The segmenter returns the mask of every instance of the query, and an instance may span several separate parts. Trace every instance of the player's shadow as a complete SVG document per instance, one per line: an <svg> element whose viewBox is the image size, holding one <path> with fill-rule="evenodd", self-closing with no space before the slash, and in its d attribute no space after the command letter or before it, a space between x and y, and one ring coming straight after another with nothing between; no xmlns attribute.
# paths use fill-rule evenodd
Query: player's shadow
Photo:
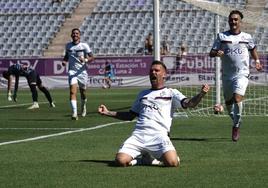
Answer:
<svg viewBox="0 0 268 188"><path fill-rule="evenodd" d="M80 160L77 162L86 163L102 163L108 165L106 166L117 167L114 160L110 161L112 160Z"/></svg>
<svg viewBox="0 0 268 188"><path fill-rule="evenodd" d="M228 138L169 138L173 141L183 141L198 142L223 142L231 140Z"/></svg>

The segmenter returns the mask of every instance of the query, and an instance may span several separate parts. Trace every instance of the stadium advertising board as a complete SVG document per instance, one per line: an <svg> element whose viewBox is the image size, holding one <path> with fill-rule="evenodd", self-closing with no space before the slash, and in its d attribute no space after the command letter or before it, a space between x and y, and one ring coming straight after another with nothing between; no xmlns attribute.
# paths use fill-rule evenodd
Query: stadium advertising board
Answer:
<svg viewBox="0 0 268 188"><path fill-rule="evenodd" d="M148 76L150 65L153 59L151 56L134 56L130 57L98 57L91 63L87 65L89 75L88 84L89 87L102 87L105 64L107 60L113 65L115 76L113 80L113 86L150 86L150 82ZM168 70L167 85L199 85L204 83L213 84L215 83L215 58L211 59L206 55L189 55L184 59L177 61L175 56L166 56L162 57L162 61L166 64ZM47 58L25 58L21 59L0 59L0 73L8 69L9 66L15 63L19 63L28 65L35 69L41 76L47 86L54 88L61 88L68 87L67 78L67 67L62 66L60 58L51 59ZM267 69L261 73L256 72L253 65L251 65L251 72L250 79L251 83L263 84L267 84ZM20 79L20 87L27 87L26 79ZM1 77L0 87L6 87L6 81ZM262 62L265 62L265 67L267 67L267 57L261 57Z"/></svg>

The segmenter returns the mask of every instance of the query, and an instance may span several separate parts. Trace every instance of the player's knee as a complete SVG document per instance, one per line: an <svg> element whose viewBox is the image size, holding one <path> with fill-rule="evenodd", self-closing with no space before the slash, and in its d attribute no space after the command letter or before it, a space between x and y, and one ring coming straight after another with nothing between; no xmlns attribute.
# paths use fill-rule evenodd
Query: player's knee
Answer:
<svg viewBox="0 0 268 188"><path fill-rule="evenodd" d="M243 100L243 96L235 94L233 98L234 102L237 103L241 102Z"/></svg>
<svg viewBox="0 0 268 188"><path fill-rule="evenodd" d="M180 164L180 159L177 155L175 151L169 151L163 154L165 155L162 156L162 160L164 164L164 166L169 167L178 167Z"/></svg>
<svg viewBox="0 0 268 188"><path fill-rule="evenodd" d="M125 167L129 166L129 162L123 160L117 159L115 159L115 165L121 167Z"/></svg>
<svg viewBox="0 0 268 188"><path fill-rule="evenodd" d="M164 165L167 167L179 167L180 163L178 160L167 160L169 161L164 161Z"/></svg>
<svg viewBox="0 0 268 188"><path fill-rule="evenodd" d="M225 102L226 106L231 105L235 102L234 101L232 97L230 100L226 100Z"/></svg>
<svg viewBox="0 0 268 188"><path fill-rule="evenodd" d="M41 84L37 84L37 86L40 90L41 89L45 87Z"/></svg>
<svg viewBox="0 0 268 188"><path fill-rule="evenodd" d="M115 162L116 166L125 167L129 166L129 164L132 159L130 156L122 154L120 154L120 153L116 155Z"/></svg>
<svg viewBox="0 0 268 188"><path fill-rule="evenodd" d="M70 96L76 96L76 92L72 90L70 92Z"/></svg>

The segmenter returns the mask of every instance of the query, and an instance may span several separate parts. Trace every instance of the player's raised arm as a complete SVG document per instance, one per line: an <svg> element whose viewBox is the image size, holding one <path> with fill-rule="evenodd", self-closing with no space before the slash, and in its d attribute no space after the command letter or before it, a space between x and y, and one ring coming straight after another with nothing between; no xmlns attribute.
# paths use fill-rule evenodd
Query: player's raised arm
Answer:
<svg viewBox="0 0 268 188"><path fill-rule="evenodd" d="M108 110L108 109L105 105L101 104L98 108L98 112L102 115L108 116L111 117L122 120L126 121L130 121L134 119L136 116L136 114L130 111L128 112L117 112Z"/></svg>
<svg viewBox="0 0 268 188"><path fill-rule="evenodd" d="M206 84L202 86L200 93L199 93L195 96L190 99L186 99L184 100L182 105L184 106L182 107L188 108L188 107L192 108L198 105L201 100L206 94L209 90L210 88L208 84Z"/></svg>

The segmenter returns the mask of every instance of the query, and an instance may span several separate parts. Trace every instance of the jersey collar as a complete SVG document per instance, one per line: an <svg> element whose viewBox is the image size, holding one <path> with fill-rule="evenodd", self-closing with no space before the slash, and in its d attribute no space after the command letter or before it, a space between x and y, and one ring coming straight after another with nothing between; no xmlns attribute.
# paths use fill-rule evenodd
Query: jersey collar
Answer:
<svg viewBox="0 0 268 188"><path fill-rule="evenodd" d="M242 32L240 30L239 33L233 33L230 29L229 32L231 35L238 35Z"/></svg>
<svg viewBox="0 0 268 188"><path fill-rule="evenodd" d="M167 87L165 85L164 87L156 89L151 88L151 90L161 90Z"/></svg>

